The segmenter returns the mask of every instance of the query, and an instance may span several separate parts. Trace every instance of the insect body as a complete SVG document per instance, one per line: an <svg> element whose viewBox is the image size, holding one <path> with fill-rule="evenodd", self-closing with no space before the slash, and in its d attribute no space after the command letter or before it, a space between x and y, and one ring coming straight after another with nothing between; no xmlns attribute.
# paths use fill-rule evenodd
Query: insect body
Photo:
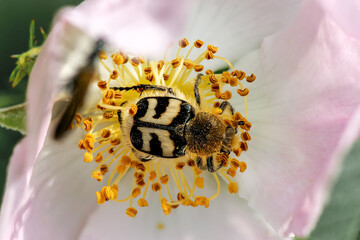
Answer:
<svg viewBox="0 0 360 240"><path fill-rule="evenodd" d="M86 61L83 67L80 68L77 73L70 82L69 87L71 90L71 98L70 102L64 111L60 120L56 128L54 138L59 140L69 128L77 110L83 105L83 101L89 85L94 78L96 74L94 60L98 53L103 47L104 42L101 40L96 41L94 49L85 57ZM80 54L85 54L84 52Z"/></svg>
<svg viewBox="0 0 360 240"><path fill-rule="evenodd" d="M224 160L219 156L228 155L231 151L231 146L235 135L236 129L232 126L226 123L221 117L209 112L200 111L200 97L198 87L200 74L194 85L195 104L193 105L183 99L176 97L173 90L162 86L150 85L141 85L141 91L153 90L167 93L153 96L151 95L142 98L136 102L137 110L133 116L129 115L122 116L120 111L118 112L120 124L122 128L124 136L133 152L140 160L144 162L157 159L167 160L178 159L193 159L200 169L214 172L223 166ZM233 115L233 109L229 102L224 101L220 106L223 112L228 109ZM126 91L139 89L139 85L131 87L115 87L114 90Z"/></svg>

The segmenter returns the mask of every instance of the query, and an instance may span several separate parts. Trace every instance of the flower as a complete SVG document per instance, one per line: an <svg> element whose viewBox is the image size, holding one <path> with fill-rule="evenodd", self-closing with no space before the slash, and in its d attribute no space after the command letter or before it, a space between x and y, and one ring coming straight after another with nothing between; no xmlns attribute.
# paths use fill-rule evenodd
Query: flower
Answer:
<svg viewBox="0 0 360 240"><path fill-rule="evenodd" d="M275 35L267 36L281 29L283 17L291 21L291 14L297 11L297 3L280 2L287 5L270 3L263 9L250 5L248 16L239 16L243 6L230 1L220 7L214 2L201 3L205 11L197 13L185 30L192 39L200 38L221 48L222 54L232 61L238 60L234 66L256 74L257 78L248 97L248 118L252 124L250 149L240 157L249 165L246 172L236 177L241 198L229 196L224 187L209 209L179 207L174 214L164 216L154 194L147 200L154 206L146 208L134 219L129 219L119 204L98 205L93 194L100 189L95 181L88 181L92 171L81 160L83 156L74 144L78 142L74 133L60 142L53 141L51 132L57 123L51 121L51 110L58 92L67 84L65 75L59 74L69 61L76 66L80 60L69 58L72 53L62 51L66 34L74 25L96 39L102 37L116 47L125 46L132 51L137 51L138 45L158 49L168 43L177 32L168 31L180 28L178 18L188 6L182 5L169 8L167 14L145 1L139 11L138 3L127 4L123 1L93 1L86 2L75 10L69 9L63 10L39 57L31 75L28 93L28 135L16 148L10 164L7 186L1 216L1 238L6 239L91 239L100 238L107 239L123 237L134 238L152 237L158 239L211 238L277 239L292 233L307 235L319 214L335 171L341 162L338 153L342 151L347 138L343 133L354 127L348 124L360 102L358 78L360 74L357 66L360 48L358 39L348 35L358 26L342 29L333 15L333 5L320 1L308 1L304 2L295 20ZM118 193L126 190L131 184L131 177L125 177L119 186ZM135 8L139 18L135 23L126 13L134 13ZM210 189L216 188L211 179L205 178L205 185ZM243 25L250 29L242 28L245 34L239 34L236 27ZM226 22L221 17L229 17L239 20ZM142 35L134 30L141 25ZM254 26L245 23L254 18ZM130 27L120 22L136 25ZM140 42L131 42L134 38Z"/></svg>

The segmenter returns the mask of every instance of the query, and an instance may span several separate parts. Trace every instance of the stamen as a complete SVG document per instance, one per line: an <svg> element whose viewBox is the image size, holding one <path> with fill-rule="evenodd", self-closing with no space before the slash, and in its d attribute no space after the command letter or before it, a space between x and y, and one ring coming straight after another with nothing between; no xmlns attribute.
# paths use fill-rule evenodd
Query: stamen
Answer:
<svg viewBox="0 0 360 240"><path fill-rule="evenodd" d="M246 84L253 82L256 78L254 74L247 76L245 72L235 69L227 59L217 55L219 48L209 44L206 49L195 58L189 58L190 54L202 47L204 41L198 40L187 50L185 57L182 49L189 47L189 41L185 38L180 40L176 56L169 61L164 53L164 59L157 61L147 61L143 56L135 56L122 51L117 52L108 56L103 50L98 53L100 63L108 72L103 80L99 80L97 84L103 96L101 100L93 107L94 111L86 112L85 117L77 113L74 118L73 126L79 128L84 124L85 136L78 143L79 149L84 150L84 162L93 162L97 165L90 176L99 182L106 178L107 182L96 194L96 200L100 205L107 201L128 202L128 206L125 212L129 217L136 217L137 209L133 207L133 201L137 200L138 207L148 207L151 203L146 200L147 193L158 192L162 210L165 215L170 214L173 208L189 206L194 207L202 206L208 208L211 201L219 195L221 186L218 174L228 182L228 192L234 194L238 192L238 186L233 179L238 174L245 173L248 164L235 158L229 158L230 153L240 158L241 153L247 151L250 144L251 138L249 131L252 125L247 119L247 96L250 92ZM137 157L142 151L134 146L131 141L136 140L136 136L131 134L133 122L132 118L141 114L145 115L148 110L138 107L137 102L142 98L151 97L155 99L164 95L179 99L194 107L195 113L204 112L214 115L226 128L233 128L234 136L224 138L221 150L229 150L229 154L220 152L220 148L210 155L195 155L185 148L185 155L177 159L165 160L155 155L145 152L152 159L147 162ZM211 171L217 185L216 193L212 196L198 196L197 191L205 188L207 174L202 175L203 171L207 172ZM208 69L203 73L205 59L211 61L223 61L230 67L231 72L214 73L215 70ZM118 186L125 175L133 176L133 182L128 192L118 200ZM228 102L236 91L244 102L244 112L240 113L234 111L237 106L228 106ZM140 89L139 84L162 87L159 91L154 87ZM192 172L190 176L184 174L190 167ZM167 115L166 109L160 116L165 119ZM196 88L198 92L195 97L195 81L197 81ZM140 141L151 141L145 137ZM208 165L211 158L213 166ZM196 101L202 102L200 107ZM147 119L148 116L139 118ZM149 128L145 123L144 128ZM166 187L166 193L162 194Z"/></svg>

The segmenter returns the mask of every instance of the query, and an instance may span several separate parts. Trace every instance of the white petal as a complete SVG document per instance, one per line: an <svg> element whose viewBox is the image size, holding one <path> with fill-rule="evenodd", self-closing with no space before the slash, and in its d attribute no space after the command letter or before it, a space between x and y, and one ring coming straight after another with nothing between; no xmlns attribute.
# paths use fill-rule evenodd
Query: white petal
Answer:
<svg viewBox="0 0 360 240"><path fill-rule="evenodd" d="M232 61L234 61L253 50L258 48L265 37L270 35L290 24L297 12L301 2L300 0L272 0L268 1L258 0L253 1L251 0L228 0L224 1L216 0L205 0L193 2L193 8L191 13L191 17L183 34L194 42L197 39L205 41L205 44L211 44L221 48L217 54L225 57Z"/></svg>
<svg viewBox="0 0 360 240"><path fill-rule="evenodd" d="M245 57L238 66L257 75L257 80L250 86L248 119L254 124L250 132L253 140L249 144L249 151L242 156L248 163L248 170L239 177L240 195L249 200L249 205L261 213L277 231L290 233L294 232L299 235L307 235L315 223L326 198L329 186L335 175L335 170L341 162L336 153L342 148L340 143L348 123L360 103L360 71L358 67L360 52L360 43L346 34L326 13L315 1L308 1L293 25L280 33L266 39L261 49Z"/></svg>

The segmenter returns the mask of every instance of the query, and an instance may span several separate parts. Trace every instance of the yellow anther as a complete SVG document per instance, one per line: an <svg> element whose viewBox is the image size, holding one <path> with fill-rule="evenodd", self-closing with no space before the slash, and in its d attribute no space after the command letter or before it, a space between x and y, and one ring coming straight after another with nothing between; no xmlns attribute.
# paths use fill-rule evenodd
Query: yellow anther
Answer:
<svg viewBox="0 0 360 240"><path fill-rule="evenodd" d="M190 69L195 66L194 65L191 61L192 60L185 60L183 64L184 64L184 66L188 69ZM195 70L196 72L196 69Z"/></svg>
<svg viewBox="0 0 360 240"><path fill-rule="evenodd" d="M236 169L240 167L240 162L236 159L232 159L230 162L231 168L232 166L235 170Z"/></svg>
<svg viewBox="0 0 360 240"><path fill-rule="evenodd" d="M214 84L214 83L218 83L218 79L216 78L215 74L210 74L209 77L209 81Z"/></svg>
<svg viewBox="0 0 360 240"><path fill-rule="evenodd" d="M101 162L103 159L103 158L102 154L98 153L97 154L95 157L94 161L97 163Z"/></svg>
<svg viewBox="0 0 360 240"><path fill-rule="evenodd" d="M234 194L238 192L238 188L237 183L233 182L230 182L228 186L228 189L229 193Z"/></svg>
<svg viewBox="0 0 360 240"><path fill-rule="evenodd" d="M161 175L160 180L161 184L165 184L164 185L168 183L169 182L169 178L167 174L162 176Z"/></svg>
<svg viewBox="0 0 360 240"><path fill-rule="evenodd" d="M237 70L235 70L231 72L231 76L233 76L240 80L241 80L246 76L245 72Z"/></svg>
<svg viewBox="0 0 360 240"><path fill-rule="evenodd" d="M251 139L251 137L249 133L247 132L243 132L242 134L241 132L241 137L243 141L250 141Z"/></svg>
<svg viewBox="0 0 360 240"><path fill-rule="evenodd" d="M182 193L178 193L177 196L178 201L182 201L186 198L185 197Z"/></svg>
<svg viewBox="0 0 360 240"><path fill-rule="evenodd" d="M149 206L147 201L143 198L140 198L137 202L140 207L145 207Z"/></svg>
<svg viewBox="0 0 360 240"><path fill-rule="evenodd" d="M137 210L135 208L131 207L126 209L126 214L130 217L135 217L137 214Z"/></svg>
<svg viewBox="0 0 360 240"><path fill-rule="evenodd" d="M108 168L107 165L104 164L100 166L100 170L102 174L103 175L104 175L108 172Z"/></svg>
<svg viewBox="0 0 360 240"><path fill-rule="evenodd" d="M119 174L121 174L125 172L127 168L125 165L120 164L117 168L118 169L116 169Z"/></svg>
<svg viewBox="0 0 360 240"><path fill-rule="evenodd" d="M194 65L194 70L197 72L201 72L204 68L204 66L202 65Z"/></svg>
<svg viewBox="0 0 360 240"><path fill-rule="evenodd" d="M224 100L228 100L232 98L232 93L231 92L227 90L227 91L224 92L223 100L224 98Z"/></svg>
<svg viewBox="0 0 360 240"><path fill-rule="evenodd" d="M242 152L240 148L235 148L232 150L237 157L239 157L241 153Z"/></svg>
<svg viewBox="0 0 360 240"><path fill-rule="evenodd" d="M163 78L165 82L166 81L169 79L169 75L165 74L163 74Z"/></svg>
<svg viewBox="0 0 360 240"><path fill-rule="evenodd" d="M216 47L212 46L214 45L208 45L207 48L208 50L215 54L218 50L220 48Z"/></svg>
<svg viewBox="0 0 360 240"><path fill-rule="evenodd" d="M216 83L215 83L211 85L211 91L216 93L220 91L220 85Z"/></svg>
<svg viewBox="0 0 360 240"><path fill-rule="evenodd" d="M102 90L106 90L107 88L107 82L105 81L99 81L97 84L98 87Z"/></svg>
<svg viewBox="0 0 360 240"><path fill-rule="evenodd" d="M179 41L179 46L182 48L184 48L189 45L189 43L187 39L185 38L183 38L183 39Z"/></svg>
<svg viewBox="0 0 360 240"><path fill-rule="evenodd" d="M194 167L196 164L194 160L189 160L188 159L187 164L189 167Z"/></svg>
<svg viewBox="0 0 360 240"><path fill-rule="evenodd" d="M177 58L171 61L171 63L172 67L175 68L179 66L181 61L179 58Z"/></svg>
<svg viewBox="0 0 360 240"><path fill-rule="evenodd" d="M236 175L236 169L232 167L231 167L227 170L227 174L231 176L231 177L235 177Z"/></svg>
<svg viewBox="0 0 360 240"><path fill-rule="evenodd" d="M212 112L213 112L214 115L218 115L218 114L222 113L222 109L218 108L214 108Z"/></svg>
<svg viewBox="0 0 360 240"><path fill-rule="evenodd" d="M145 76L145 79L151 82L153 82L155 78L153 74L149 74Z"/></svg>
<svg viewBox="0 0 360 240"><path fill-rule="evenodd" d="M196 40L194 43L194 46L197 48L201 48L201 47L204 43L204 42L200 40Z"/></svg>
<svg viewBox="0 0 360 240"><path fill-rule="evenodd" d="M211 75L214 74L212 70L211 69L207 69L209 70L205 70L207 71L205 72L207 75Z"/></svg>
<svg viewBox="0 0 360 240"><path fill-rule="evenodd" d="M134 168L138 165L138 161L134 160L133 159L130 163L130 167L133 168Z"/></svg>
<svg viewBox="0 0 360 240"><path fill-rule="evenodd" d="M178 162L176 165L176 169L178 170L182 170L184 168L185 164L184 162Z"/></svg>
<svg viewBox="0 0 360 240"><path fill-rule="evenodd" d="M113 98L115 93L113 89L108 89L105 94L104 97L104 98L108 99L112 99Z"/></svg>
<svg viewBox="0 0 360 240"><path fill-rule="evenodd" d="M101 193L103 192L99 191L97 192L96 193L97 203L100 204L104 203L105 201L105 196Z"/></svg>
<svg viewBox="0 0 360 240"><path fill-rule="evenodd" d="M134 66L139 66L140 62L139 58L137 57L135 57L131 59L131 64Z"/></svg>
<svg viewBox="0 0 360 240"><path fill-rule="evenodd" d="M137 112L137 107L138 109L137 105L133 104L132 104L129 110L129 112L130 116L134 116Z"/></svg>
<svg viewBox="0 0 360 240"><path fill-rule="evenodd" d="M241 114L238 112L237 112L233 115L233 119L237 121L241 120L243 118Z"/></svg>
<svg viewBox="0 0 360 240"><path fill-rule="evenodd" d="M110 119L114 117L114 112L104 112L103 114L103 118L106 119Z"/></svg>
<svg viewBox="0 0 360 240"><path fill-rule="evenodd" d="M89 139L90 141L95 142L95 138L93 134L91 133L89 133L85 135L85 139Z"/></svg>
<svg viewBox="0 0 360 240"><path fill-rule="evenodd" d="M102 50L98 52L98 57L101 59L106 60L107 58L107 56L104 50Z"/></svg>
<svg viewBox="0 0 360 240"><path fill-rule="evenodd" d="M147 75L151 73L152 73L152 71L151 67L145 67L144 69L144 73Z"/></svg>
<svg viewBox="0 0 360 240"><path fill-rule="evenodd" d="M249 94L249 90L246 88L242 89L238 89L237 92L240 96L247 96Z"/></svg>
<svg viewBox="0 0 360 240"><path fill-rule="evenodd" d="M80 114L76 113L74 117L74 121L75 120L77 124L80 124L82 120L82 118Z"/></svg>
<svg viewBox="0 0 360 240"><path fill-rule="evenodd" d="M145 59L143 57L139 56L138 58L141 64L145 63Z"/></svg>
<svg viewBox="0 0 360 240"><path fill-rule="evenodd" d="M91 177L95 179L100 182L101 180L102 182L103 176L100 171L93 171L91 175Z"/></svg>
<svg viewBox="0 0 360 240"><path fill-rule="evenodd" d="M118 191L117 188L112 187L108 186L104 186L102 190L101 191L104 196L106 201L111 200L112 200L116 199L118 195Z"/></svg>
<svg viewBox="0 0 360 240"><path fill-rule="evenodd" d="M134 188L131 195L132 195L132 198L135 198L141 194L141 190L140 187L135 187L137 188Z"/></svg>
<svg viewBox="0 0 360 240"><path fill-rule="evenodd" d="M115 53L112 57L113 61L116 65L120 65L123 64L125 59L124 58L120 53Z"/></svg>
<svg viewBox="0 0 360 240"><path fill-rule="evenodd" d="M246 163L242 161L241 163L240 161L240 172L244 172L247 168L247 164Z"/></svg>
<svg viewBox="0 0 360 240"><path fill-rule="evenodd" d="M155 192L159 191L160 189L161 191L161 185L157 182L153 184L152 185L152 190Z"/></svg>
<svg viewBox="0 0 360 240"><path fill-rule="evenodd" d="M158 61L157 67L159 71L163 68L164 64L164 61L160 60L161 61Z"/></svg>
<svg viewBox="0 0 360 240"><path fill-rule="evenodd" d="M196 175L200 175L202 173L202 169L201 171L198 167L194 167L194 171Z"/></svg>
<svg viewBox="0 0 360 240"><path fill-rule="evenodd" d="M105 139L110 137L111 135L111 131L107 129L104 129L101 134L101 137Z"/></svg>
<svg viewBox="0 0 360 240"><path fill-rule="evenodd" d="M244 121L244 125L240 125L241 128L247 131L249 131L252 125L250 122L249 122L244 118L240 120Z"/></svg>
<svg viewBox="0 0 360 240"><path fill-rule="evenodd" d="M230 85L230 86L234 87L238 85L239 80L236 78L231 78L229 83Z"/></svg>
<svg viewBox="0 0 360 240"><path fill-rule="evenodd" d="M209 60L214 58L214 56L212 52L211 51L207 51L205 55L205 59Z"/></svg>
<svg viewBox="0 0 360 240"><path fill-rule="evenodd" d="M197 205L201 205L205 207L206 208L210 207L209 206L209 199L204 196L197 196L195 200L195 202Z"/></svg>
<svg viewBox="0 0 360 240"><path fill-rule="evenodd" d="M202 177L196 177L195 180L195 185L199 188L203 188L204 186L204 178Z"/></svg>
<svg viewBox="0 0 360 240"><path fill-rule="evenodd" d="M242 141L241 143L240 141L240 149L243 151L247 151L248 150L248 146L247 142Z"/></svg>
<svg viewBox="0 0 360 240"><path fill-rule="evenodd" d="M246 79L246 81L251 83L252 82L256 80L256 76L253 74L250 75L252 76L247 76Z"/></svg>
<svg viewBox="0 0 360 240"><path fill-rule="evenodd" d="M89 151L93 150L94 148L94 142L93 140L89 138L85 138L85 139L82 143L85 149Z"/></svg>
<svg viewBox="0 0 360 240"><path fill-rule="evenodd" d="M110 78L114 80L118 78L119 74L120 73L116 70L112 70L114 71L110 74Z"/></svg>
<svg viewBox="0 0 360 240"><path fill-rule="evenodd" d="M121 142L120 138L113 138L110 142L111 145L115 146L120 144Z"/></svg>
<svg viewBox="0 0 360 240"><path fill-rule="evenodd" d="M91 153L87 152L85 152L84 155L84 162L88 162L87 163L92 161L93 157L93 155Z"/></svg>
<svg viewBox="0 0 360 240"><path fill-rule="evenodd" d="M167 200L164 198L161 200L161 204L164 214L167 215L171 213L171 209L172 209L170 205L167 204Z"/></svg>
<svg viewBox="0 0 360 240"><path fill-rule="evenodd" d="M146 183L145 183L144 179L137 179L136 182L137 185L141 187L145 186Z"/></svg>
<svg viewBox="0 0 360 240"><path fill-rule="evenodd" d="M86 149L84 145L84 141L83 140L79 140L79 141L78 145L79 149L83 150L87 150Z"/></svg>
<svg viewBox="0 0 360 240"><path fill-rule="evenodd" d="M146 167L143 165L145 164L139 163L136 165L136 169L141 170L139 171L145 172L146 171Z"/></svg>
<svg viewBox="0 0 360 240"><path fill-rule="evenodd" d="M131 158L130 157L125 155L126 156L122 156L121 160L120 160L123 165L129 165L131 162Z"/></svg>
<svg viewBox="0 0 360 240"><path fill-rule="evenodd" d="M137 173L134 173L134 177L137 179L143 179L144 178L144 174L139 172L135 172Z"/></svg>
<svg viewBox="0 0 360 240"><path fill-rule="evenodd" d="M92 119L88 117L89 118L84 119L83 122L83 123L85 127L85 131L87 131L87 132L91 130L93 127L93 121Z"/></svg>

